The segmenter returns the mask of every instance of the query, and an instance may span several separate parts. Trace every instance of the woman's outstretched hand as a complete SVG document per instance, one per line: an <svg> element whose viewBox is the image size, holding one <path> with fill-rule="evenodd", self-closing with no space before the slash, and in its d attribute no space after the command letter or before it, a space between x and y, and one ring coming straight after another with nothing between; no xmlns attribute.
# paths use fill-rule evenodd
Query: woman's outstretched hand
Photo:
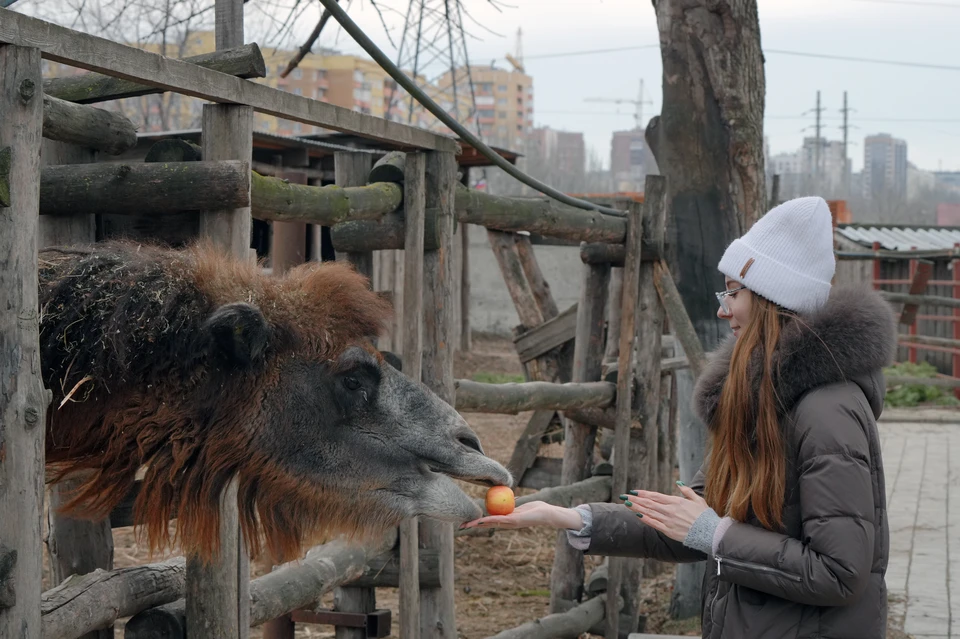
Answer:
<svg viewBox="0 0 960 639"><path fill-rule="evenodd" d="M476 527L488 528L514 529L539 526L545 526L560 529L568 528L578 530L583 526L580 514L574 509L552 505L542 501L531 501L516 507L510 515L486 516L463 524L459 527L463 529Z"/></svg>
<svg viewBox="0 0 960 639"><path fill-rule="evenodd" d="M683 496L676 496L650 491L637 490L625 496L629 501L628 508L633 512L642 515L640 521L677 541L683 542L691 526L702 513L709 508L705 500L687 486L679 486Z"/></svg>

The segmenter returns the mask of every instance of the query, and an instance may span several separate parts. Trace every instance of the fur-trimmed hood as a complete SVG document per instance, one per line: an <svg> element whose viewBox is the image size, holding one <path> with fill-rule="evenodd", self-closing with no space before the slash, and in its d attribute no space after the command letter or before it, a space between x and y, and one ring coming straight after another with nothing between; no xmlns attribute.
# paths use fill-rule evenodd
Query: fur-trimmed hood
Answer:
<svg viewBox="0 0 960 639"><path fill-rule="evenodd" d="M882 408L885 391L882 368L892 363L896 348L896 324L892 308L876 291L859 286L834 286L826 305L816 312L802 315L785 325L773 360L774 382L782 413L788 413L806 392L824 385L845 381L854 381L863 389L876 417ZM693 401L699 417L709 428L726 380L736 338L730 336L710 355L708 363L696 384ZM759 388L760 361L757 355L751 365L754 390Z"/></svg>

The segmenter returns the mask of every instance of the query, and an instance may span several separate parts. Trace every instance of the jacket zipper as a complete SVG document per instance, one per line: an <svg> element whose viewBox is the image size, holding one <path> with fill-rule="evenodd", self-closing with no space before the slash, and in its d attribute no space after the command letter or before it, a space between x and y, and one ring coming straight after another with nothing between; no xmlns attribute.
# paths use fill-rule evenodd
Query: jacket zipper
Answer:
<svg viewBox="0 0 960 639"><path fill-rule="evenodd" d="M738 560L716 556L717 566L717 576L721 575L721 562L725 562L743 568L777 575L796 582L803 582L800 576L767 566L750 562L746 562Z"/></svg>

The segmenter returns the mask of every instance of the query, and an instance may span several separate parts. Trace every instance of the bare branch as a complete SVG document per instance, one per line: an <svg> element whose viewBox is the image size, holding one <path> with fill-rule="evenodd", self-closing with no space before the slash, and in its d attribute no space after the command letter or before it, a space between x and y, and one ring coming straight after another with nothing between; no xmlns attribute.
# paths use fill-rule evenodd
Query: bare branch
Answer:
<svg viewBox="0 0 960 639"><path fill-rule="evenodd" d="M320 35L323 29L332 15L325 8L319 20L307 40L300 48L297 53L280 75L281 78L286 78L289 73L299 65L299 64L310 51Z"/></svg>

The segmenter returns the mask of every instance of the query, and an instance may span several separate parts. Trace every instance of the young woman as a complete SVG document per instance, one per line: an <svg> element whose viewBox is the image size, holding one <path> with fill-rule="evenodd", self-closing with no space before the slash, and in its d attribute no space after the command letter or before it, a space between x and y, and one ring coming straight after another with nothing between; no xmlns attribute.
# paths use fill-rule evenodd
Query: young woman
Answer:
<svg viewBox="0 0 960 639"><path fill-rule="evenodd" d="M702 636L713 638L875 638L885 636L888 541L883 465L876 423L886 393L881 369L891 362L896 345L894 316L888 304L872 290L830 287L835 268L831 214L821 197L792 199L770 211L727 249L719 264L727 289L718 293L719 317L728 321L733 334L713 355L695 387L694 406L709 431L708 458L688 487L678 481L682 497L639 489L620 496L624 504L593 503L568 509L537 502L521 505L510 516L489 516L463 525L509 528L544 526L566 529L570 543L590 554L643 557L676 562L709 561L702 588Z"/></svg>

